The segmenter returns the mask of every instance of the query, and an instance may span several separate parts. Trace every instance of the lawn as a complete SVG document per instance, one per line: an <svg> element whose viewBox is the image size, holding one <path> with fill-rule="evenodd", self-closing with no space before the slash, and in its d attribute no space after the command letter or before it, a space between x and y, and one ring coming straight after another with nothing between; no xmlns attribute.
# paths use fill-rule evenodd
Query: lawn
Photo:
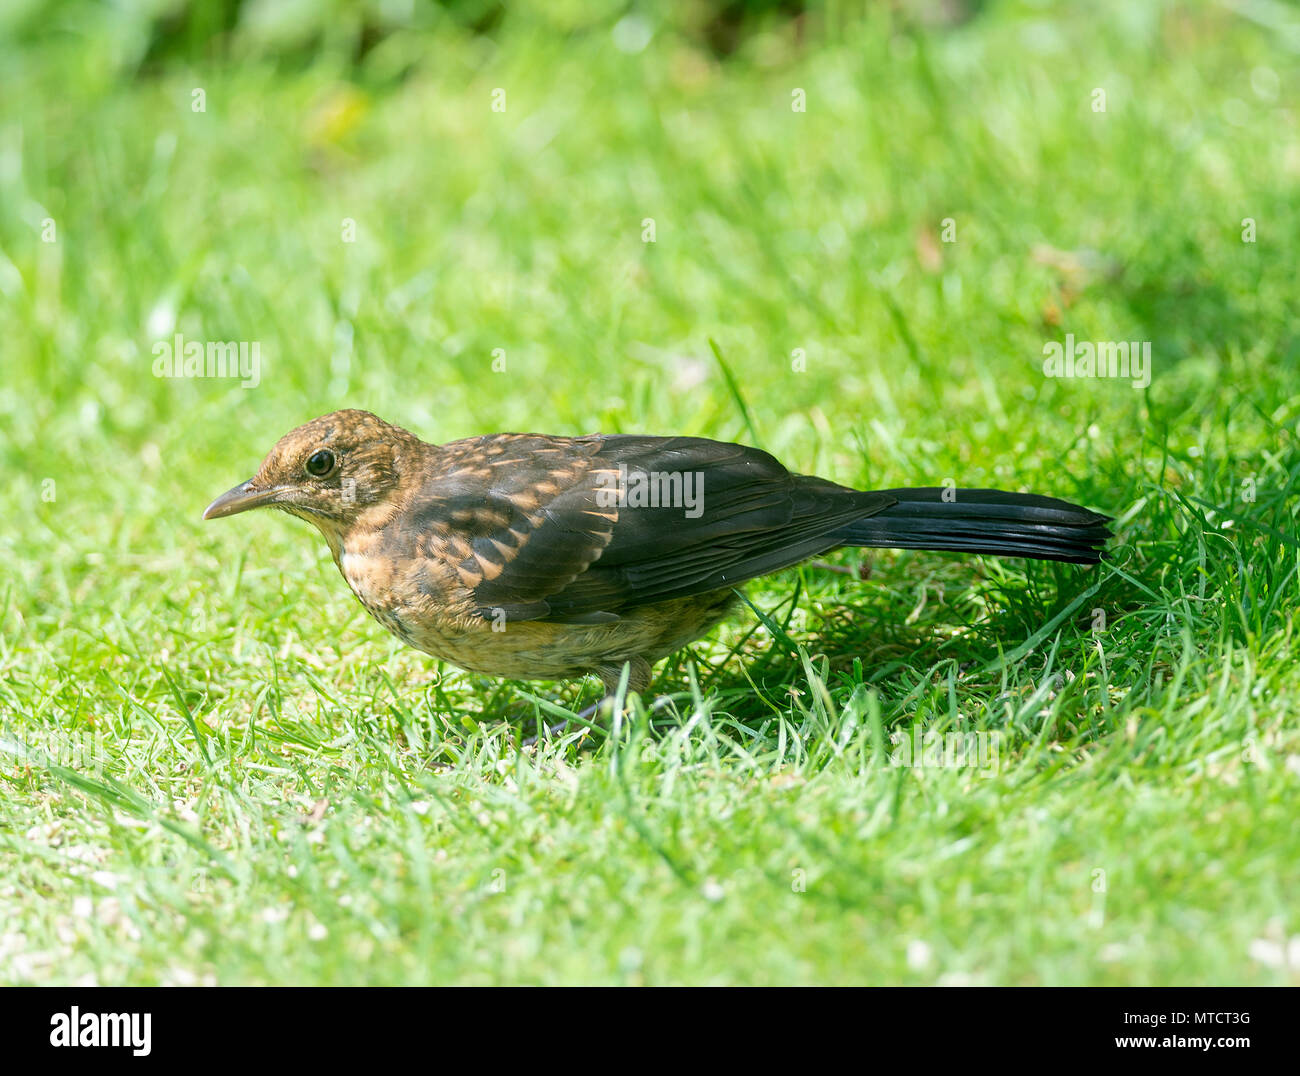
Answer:
<svg viewBox="0 0 1300 1076"><path fill-rule="evenodd" d="M526 7L479 34L446 20L396 31L358 51L356 24L339 17L307 51L282 44L275 26L242 27L216 49L155 49L134 7L63 2L46 19L22 3L0 20L0 458L7 481L0 545L0 983L1281 984L1300 982L1300 698L1297 503L1300 481L1296 236L1300 236L1300 24L1289 8L1167 3L1063 7L998 2L962 23L916 27L884 11L759 21L725 56L657 17ZM492 682L403 647L357 605L313 529L273 512L203 523L199 514L292 426L339 407L364 407L435 442L493 431L685 433L761 445L793 468L857 486L997 486L1057 495L1116 516L1113 557L1098 569L920 552L842 552L750 586L752 609L659 667L654 692L608 731L519 746L541 719L588 705L596 684ZM1045 348L1067 340L1149 342L1151 380L1045 377ZM155 377L157 344L182 339L255 343L256 377ZM953 766L911 746L960 733L985 753Z"/></svg>

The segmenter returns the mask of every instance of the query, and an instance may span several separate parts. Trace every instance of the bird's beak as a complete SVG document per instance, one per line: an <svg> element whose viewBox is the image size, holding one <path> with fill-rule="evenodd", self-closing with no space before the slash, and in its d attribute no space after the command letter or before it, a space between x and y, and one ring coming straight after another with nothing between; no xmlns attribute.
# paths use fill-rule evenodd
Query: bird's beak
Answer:
<svg viewBox="0 0 1300 1076"><path fill-rule="evenodd" d="M218 497L204 510L202 518L206 520L229 516L274 502L283 491L282 487L273 487L269 489L254 489L251 479L240 484Z"/></svg>

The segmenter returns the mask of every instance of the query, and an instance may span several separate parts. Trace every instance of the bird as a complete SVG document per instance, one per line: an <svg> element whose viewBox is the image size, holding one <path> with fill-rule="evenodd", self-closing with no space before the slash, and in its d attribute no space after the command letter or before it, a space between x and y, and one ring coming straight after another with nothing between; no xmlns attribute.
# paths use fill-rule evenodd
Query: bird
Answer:
<svg viewBox="0 0 1300 1076"><path fill-rule="evenodd" d="M433 445L367 411L346 408L311 420L280 437L252 477L219 496L202 513L206 521L268 506L308 521L322 534L345 581L365 609L403 643L470 672L512 680L561 680L596 675L610 700L620 691L646 693L655 663L705 635L736 609L743 584L842 547L895 548L1006 556L1095 566L1104 558L1111 517L1050 496L951 486L858 490L816 476L793 474L773 456L758 448L692 436L491 434Z"/></svg>

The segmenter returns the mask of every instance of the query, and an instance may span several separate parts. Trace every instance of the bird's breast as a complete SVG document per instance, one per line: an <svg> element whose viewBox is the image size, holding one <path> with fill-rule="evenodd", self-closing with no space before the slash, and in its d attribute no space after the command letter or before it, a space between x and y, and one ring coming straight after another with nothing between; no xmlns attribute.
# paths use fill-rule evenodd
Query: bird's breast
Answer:
<svg viewBox="0 0 1300 1076"><path fill-rule="evenodd" d="M345 547L337 558L338 567L350 588L368 612L386 628L410 645L414 645L408 617L403 615L403 588L399 585L398 566L392 559L372 550L362 549L349 549Z"/></svg>

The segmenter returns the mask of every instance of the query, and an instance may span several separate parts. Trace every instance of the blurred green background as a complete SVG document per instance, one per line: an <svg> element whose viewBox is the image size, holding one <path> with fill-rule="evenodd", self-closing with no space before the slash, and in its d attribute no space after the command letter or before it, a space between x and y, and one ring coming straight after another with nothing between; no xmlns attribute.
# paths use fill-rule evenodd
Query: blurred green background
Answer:
<svg viewBox="0 0 1300 1076"><path fill-rule="evenodd" d="M1171 377L1158 376L1150 397L1116 384L1053 383L1038 376L1044 339L1152 339L1159 375L1191 363L1177 387L1210 388L1222 363L1271 355L1275 367L1296 360L1292 328L1270 317L1292 290L1289 223L1298 170L1286 38L1218 6L1116 5L1105 19L1084 8L1007 4L986 15L965 6L833 5L794 17L772 5L572 5L294 4L58 4L9 7L4 55L1 294L8 307L4 412L16 441L56 446L108 437L119 451L165 448L168 472L152 478L171 504L182 461L226 457L239 474L283 428L344 403L367 406L438 440L499 428L741 431L705 342L713 335L745 382L764 435L809 468L879 425L943 431L948 407L980 400L981 423L1028 403L1046 420L1023 424L1024 453L1048 445L1069 468L1075 438L1101 417L1111 438L1167 401L1182 415ZM190 339L259 341L266 370L260 390L152 378L151 345L178 330ZM963 484L988 464L1015 473L1017 461L955 450ZM790 376L794 349L804 349L809 377ZM490 377L493 349L505 349L506 376ZM1245 217L1259 221L1257 243L1240 241ZM939 241L943 220L953 220L956 242ZM55 222L57 242L42 243L43 220ZM907 479L933 464L904 459ZM1094 89L1106 92L1107 112L1093 112Z"/></svg>
<svg viewBox="0 0 1300 1076"><path fill-rule="evenodd" d="M0 536L0 699L7 743L91 736L95 765L9 749L0 797L0 973L7 982L1291 982L1296 886L1296 475L1300 18L1277 3L587 3L9 2L0 12L0 463L9 479ZM689 433L759 443L795 469L862 486L1001 486L1069 497L1119 517L1115 561L1096 572L921 554L880 554L866 579L808 569L764 581L751 595L769 621L736 623L667 667L659 688L680 694L681 729L669 737L520 755L510 745L532 696L584 703L580 686L491 684L405 650L359 611L314 533L274 515L201 525L198 513L295 424L340 407L366 407L434 442L490 431ZM890 768L880 745L917 727L998 730L1008 747L998 779ZM1044 378L1043 347L1066 337L1152 342L1152 384ZM153 346L174 337L258 344L261 381L155 378Z"/></svg>

